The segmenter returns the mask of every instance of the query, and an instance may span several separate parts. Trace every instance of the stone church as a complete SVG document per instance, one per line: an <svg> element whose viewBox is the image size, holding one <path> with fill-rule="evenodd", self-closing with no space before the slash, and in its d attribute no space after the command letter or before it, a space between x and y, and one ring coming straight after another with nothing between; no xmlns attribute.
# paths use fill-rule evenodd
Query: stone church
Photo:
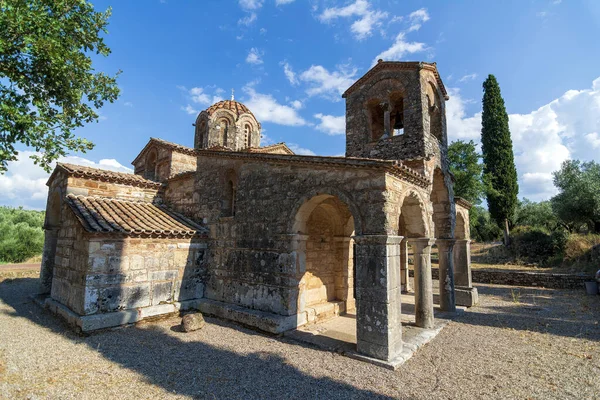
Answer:
<svg viewBox="0 0 600 400"><path fill-rule="evenodd" d="M200 113L195 122L194 149L152 137L133 162L134 174L120 173L68 164L58 164L47 183L49 187L41 278L44 305L84 332L136 322L146 318L193 309L276 334L356 310L357 352L381 360L393 360L402 351L401 292L414 292L416 326L429 329L434 325L431 259L432 246L438 246L441 310L454 311L457 304L471 307L477 300L470 270L468 202L454 197L448 163L445 106L448 95L434 62L379 62L342 94L346 102L346 157L299 156L294 154L284 143L260 147L261 124L247 107L235 100L218 102ZM414 288L409 284L409 247L414 269Z"/></svg>

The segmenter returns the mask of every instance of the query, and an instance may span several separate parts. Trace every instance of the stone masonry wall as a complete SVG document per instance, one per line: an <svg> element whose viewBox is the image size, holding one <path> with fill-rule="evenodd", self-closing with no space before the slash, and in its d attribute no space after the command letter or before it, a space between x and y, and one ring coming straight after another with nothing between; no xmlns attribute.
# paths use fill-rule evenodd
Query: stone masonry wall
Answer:
<svg viewBox="0 0 600 400"><path fill-rule="evenodd" d="M85 301L82 314L106 313L203 298L204 280L208 263L207 245L204 240L176 238L130 238L103 236L88 236L84 241L89 244L89 258L84 261L87 268L85 280Z"/></svg>
<svg viewBox="0 0 600 400"><path fill-rule="evenodd" d="M84 310L85 287L86 283L86 274L88 262L88 251L87 242L83 240L84 234L83 229L67 205L63 205L62 216L62 225L58 232L58 238L56 246L52 282L51 297L61 303L65 305L78 314L83 314Z"/></svg>
<svg viewBox="0 0 600 400"><path fill-rule="evenodd" d="M109 197L113 198L131 200L152 202L160 197L158 189L137 187L125 184L105 182L93 179L79 178L72 176L68 178L68 186L65 194L73 193L77 195Z"/></svg>
<svg viewBox="0 0 600 400"><path fill-rule="evenodd" d="M165 202L173 209L183 213L197 221L206 221L210 229L209 253L212 261L208 274L204 293L206 298L282 315L295 315L298 308L299 282L304 272L298 270L298 255L293 246L293 227L296 214L301 205L318 194L326 193L336 196L349 207L355 218L356 234L397 234L398 221L389 221L385 213L388 209L387 202L391 192L407 188L410 184L400 184L386 193L386 173L382 170L333 167L316 163L294 164L283 162L267 162L249 157L240 159L223 151L223 155L199 156L193 193L190 197L190 183L188 179L170 181L166 191ZM227 180L233 175L236 181L235 212L234 217L221 215Z"/></svg>

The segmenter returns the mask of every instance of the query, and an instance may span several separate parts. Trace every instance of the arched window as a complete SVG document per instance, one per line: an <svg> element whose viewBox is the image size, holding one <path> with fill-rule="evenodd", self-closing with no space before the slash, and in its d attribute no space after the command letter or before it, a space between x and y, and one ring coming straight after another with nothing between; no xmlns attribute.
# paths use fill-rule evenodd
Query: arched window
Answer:
<svg viewBox="0 0 600 400"><path fill-rule="evenodd" d="M228 136L229 123L227 119L224 118L219 121L217 127L220 131L219 142L220 140L220 145L225 146L227 146Z"/></svg>
<svg viewBox="0 0 600 400"><path fill-rule="evenodd" d="M197 140L196 147L199 148L203 148L204 146L204 142L206 134L206 120L202 120L199 124L197 128Z"/></svg>
<svg viewBox="0 0 600 400"><path fill-rule="evenodd" d="M235 203L237 187L236 179L234 171L230 171L227 175L224 189L224 193L222 201L221 211L221 215L227 217L233 217L235 214Z"/></svg>
<svg viewBox="0 0 600 400"><path fill-rule="evenodd" d="M146 160L145 169L145 178L151 180L156 180L156 172L157 154L155 150L152 150L148 155Z"/></svg>
<svg viewBox="0 0 600 400"><path fill-rule="evenodd" d="M370 121L371 133L371 141L377 141L383 136L384 132L385 104L381 103L377 98L372 100L367 103L367 108Z"/></svg>
<svg viewBox="0 0 600 400"><path fill-rule="evenodd" d="M245 124L244 129L245 138L246 138L247 147L251 147L252 145L252 127L249 123Z"/></svg>
<svg viewBox="0 0 600 400"><path fill-rule="evenodd" d="M391 108L390 117L390 125L392 130L391 135L396 136L404 134L404 104L402 95L399 93L393 93L390 97Z"/></svg>

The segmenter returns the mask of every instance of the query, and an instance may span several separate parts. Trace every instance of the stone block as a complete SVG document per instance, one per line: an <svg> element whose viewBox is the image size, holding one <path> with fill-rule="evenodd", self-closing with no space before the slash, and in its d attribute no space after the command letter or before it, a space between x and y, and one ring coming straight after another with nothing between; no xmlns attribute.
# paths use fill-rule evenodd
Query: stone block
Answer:
<svg viewBox="0 0 600 400"><path fill-rule="evenodd" d="M158 282L160 283L152 282L152 304L157 305L163 303L168 303L173 301L173 282Z"/></svg>
<svg viewBox="0 0 600 400"><path fill-rule="evenodd" d="M470 307L477 305L479 303L478 296L478 290L474 287L469 288L467 287L455 287L455 297L456 305Z"/></svg>
<svg viewBox="0 0 600 400"><path fill-rule="evenodd" d="M201 313L193 313L191 314L186 314L182 319L182 329L186 332L190 332L195 331L201 329L205 326L205 321Z"/></svg>

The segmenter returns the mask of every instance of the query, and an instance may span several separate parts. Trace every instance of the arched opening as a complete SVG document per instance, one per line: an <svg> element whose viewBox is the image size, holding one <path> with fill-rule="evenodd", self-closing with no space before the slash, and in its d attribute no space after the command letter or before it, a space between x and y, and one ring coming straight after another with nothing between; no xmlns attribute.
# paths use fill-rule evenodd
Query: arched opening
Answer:
<svg viewBox="0 0 600 400"><path fill-rule="evenodd" d="M410 192L404 197L400 210L399 227L399 231L398 235L404 237L400 243L400 262L401 292L406 293L413 292L413 286L411 283L409 273L409 262L414 265L414 254L412 246L409 243L410 239L428 237L428 232L423 204L416 193ZM408 314L414 314L414 306L403 306L403 313ZM402 303L410 304L414 304L413 298L410 301L403 299ZM407 320L402 322L413 322L411 317L411 321Z"/></svg>
<svg viewBox="0 0 600 400"><path fill-rule="evenodd" d="M441 102L436 87L431 83L429 83L427 93L428 106L429 124L429 133L438 139L441 143L443 139L442 128L442 117Z"/></svg>
<svg viewBox="0 0 600 400"><path fill-rule="evenodd" d="M377 141L384 135L385 127L385 104L377 99L371 99L367 104L367 110L369 118L369 123L371 131L371 141Z"/></svg>
<svg viewBox="0 0 600 400"><path fill-rule="evenodd" d="M207 128L207 124L205 119L201 120L203 121L200 121L196 128L197 129L196 136L196 148L203 148L205 145L205 139Z"/></svg>
<svg viewBox="0 0 600 400"><path fill-rule="evenodd" d="M156 169L157 159L157 154L155 150L151 150L146 159L145 170L145 178L153 181L157 179Z"/></svg>
<svg viewBox="0 0 600 400"><path fill-rule="evenodd" d="M392 128L392 136L398 136L404 134L404 103L403 98L401 93L395 92L390 95L391 112L390 113L390 125Z"/></svg>
<svg viewBox="0 0 600 400"><path fill-rule="evenodd" d="M227 147L226 146L228 145L228 141L229 121L225 118L221 118L218 123L217 128L219 131L219 145Z"/></svg>
<svg viewBox="0 0 600 400"><path fill-rule="evenodd" d="M247 147L252 147L252 126L248 123L247 122L244 126L245 142Z"/></svg>
<svg viewBox="0 0 600 400"><path fill-rule="evenodd" d="M465 221L465 219L462 214L463 213L458 212L456 216L455 237L457 239L469 239L468 227L468 221Z"/></svg>
<svg viewBox="0 0 600 400"><path fill-rule="evenodd" d="M337 197L330 195L316 195L301 206L296 215L293 229L302 245L298 246L301 253L298 258L299 262L299 299L298 303L299 325L308 322L316 322L331 318L355 309L354 284L354 241L352 237L354 233L354 218L348 206Z"/></svg>
<svg viewBox="0 0 600 400"><path fill-rule="evenodd" d="M45 234L45 239L42 258L40 276L41 294L47 294L51 293L54 266L61 219L62 198L59 191L56 190L48 194L48 199L46 211L46 217L44 226Z"/></svg>

